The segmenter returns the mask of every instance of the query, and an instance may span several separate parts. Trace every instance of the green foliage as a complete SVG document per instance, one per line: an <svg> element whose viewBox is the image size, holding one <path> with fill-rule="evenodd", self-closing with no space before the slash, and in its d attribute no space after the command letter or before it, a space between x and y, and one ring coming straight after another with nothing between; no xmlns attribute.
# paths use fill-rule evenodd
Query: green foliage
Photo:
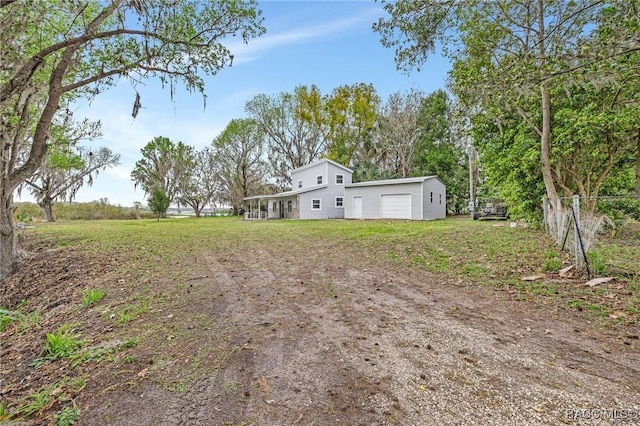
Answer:
<svg viewBox="0 0 640 426"><path fill-rule="evenodd" d="M152 213L148 212L141 212L133 207L125 207L112 205L105 199L84 203L55 203L53 207L54 214L58 220L83 220L122 219L136 219L139 217L153 217Z"/></svg>
<svg viewBox="0 0 640 426"><path fill-rule="evenodd" d="M605 259L602 253L596 250L591 250L588 254L589 263L592 271L598 275L604 274L606 270L607 266Z"/></svg>
<svg viewBox="0 0 640 426"><path fill-rule="evenodd" d="M56 360L70 357L76 353L78 349L84 345L83 341L79 339L80 334L75 333L72 327L68 324L64 324L54 333L46 333L46 342L42 357L37 360L38 363L47 360Z"/></svg>
<svg viewBox="0 0 640 426"><path fill-rule="evenodd" d="M165 215L167 211L170 204L170 199L168 195L161 189L155 189L152 193L148 200L148 205L151 211L157 216L159 221L160 217Z"/></svg>
<svg viewBox="0 0 640 426"><path fill-rule="evenodd" d="M43 220L43 213L41 209L37 204L29 202L21 202L16 204L16 209L15 214L17 219L22 222L30 222L36 220Z"/></svg>
<svg viewBox="0 0 640 426"><path fill-rule="evenodd" d="M86 308L102 299L106 294L105 292L99 289L88 289L82 294L83 307Z"/></svg>
<svg viewBox="0 0 640 426"><path fill-rule="evenodd" d="M128 305L118 311L118 319L116 320L116 324L123 325L136 318L148 312L149 310L149 303L147 300L143 300L137 305Z"/></svg>
<svg viewBox="0 0 640 426"><path fill-rule="evenodd" d="M468 205L469 180L468 163L464 149L456 139L452 127L453 115L449 98L446 92L441 89L428 95L422 102L422 110L419 125L422 131L419 139L416 144L416 150L413 160L413 170L411 174L416 176L431 175L436 175L445 182L447 192L447 206L448 210L458 214L462 212Z"/></svg>
<svg viewBox="0 0 640 426"><path fill-rule="evenodd" d="M545 263L544 268L545 271L555 271L559 270L562 266L562 260L560 259L555 251L547 251L544 255L545 259Z"/></svg>
<svg viewBox="0 0 640 426"><path fill-rule="evenodd" d="M80 416L81 410L78 408L66 407L58 412L55 417L56 426L70 426L76 423Z"/></svg>
<svg viewBox="0 0 640 426"><path fill-rule="evenodd" d="M640 200L629 198L620 198L618 199L606 199L598 201L596 205L596 209L599 213L607 215L611 219L617 222L623 221L630 218L640 222Z"/></svg>
<svg viewBox="0 0 640 426"><path fill-rule="evenodd" d="M11 311L5 308L0 308L0 333L6 330L7 325L24 317L21 313L17 311Z"/></svg>

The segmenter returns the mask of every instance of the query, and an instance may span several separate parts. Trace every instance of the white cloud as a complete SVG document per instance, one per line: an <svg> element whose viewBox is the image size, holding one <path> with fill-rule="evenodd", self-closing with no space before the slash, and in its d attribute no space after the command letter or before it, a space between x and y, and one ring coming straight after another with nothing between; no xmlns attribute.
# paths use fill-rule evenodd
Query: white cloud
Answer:
<svg viewBox="0 0 640 426"><path fill-rule="evenodd" d="M370 24L375 18L379 16L381 8L368 9L352 17L331 21L316 25L298 28L294 30L282 32L277 34L263 36L251 41L247 44L236 39L226 44L226 46L234 55L234 64L240 64L254 61L275 49L291 45L310 43L320 39L324 39L329 36L335 36L348 30L362 26L363 22Z"/></svg>

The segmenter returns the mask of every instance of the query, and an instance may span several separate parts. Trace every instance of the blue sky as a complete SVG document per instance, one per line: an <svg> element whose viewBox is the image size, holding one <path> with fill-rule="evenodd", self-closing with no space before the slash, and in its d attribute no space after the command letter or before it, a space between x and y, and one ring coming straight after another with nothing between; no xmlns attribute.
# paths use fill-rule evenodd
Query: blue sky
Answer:
<svg viewBox="0 0 640 426"><path fill-rule="evenodd" d="M136 201L146 203L143 191L134 187L130 174L136 161L141 158L140 149L156 136L162 136L200 148L210 143L232 119L245 117L244 104L258 94L274 95L283 92L292 92L296 86L316 84L324 95L341 85L360 83L372 84L383 101L393 92L404 92L413 88L429 93L444 87L449 65L447 61L436 55L431 58L420 72L415 71L408 75L396 70L393 50L382 47L378 34L372 31L372 24L385 14L380 4L364 0L356 1L260 1L267 33L246 45L236 39L226 44L235 56L233 65L206 79L207 106L203 109L203 98L197 93L189 93L179 88L172 102L168 88L163 90L155 80L137 88L141 95L142 107L135 121L131 116L135 93L130 83L125 81L94 99L91 104L79 104L75 112L75 118L87 117L102 122L103 138L84 144L93 147L107 146L122 156L120 166L102 171L92 186L81 188L74 201L84 202L107 198L111 204L130 206ZM23 194L22 201L30 200Z"/></svg>

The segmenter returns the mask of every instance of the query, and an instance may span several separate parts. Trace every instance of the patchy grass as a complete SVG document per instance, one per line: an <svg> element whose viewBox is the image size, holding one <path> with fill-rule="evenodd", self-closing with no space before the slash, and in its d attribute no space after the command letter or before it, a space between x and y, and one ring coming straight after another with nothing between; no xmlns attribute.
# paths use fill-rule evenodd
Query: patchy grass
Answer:
<svg viewBox="0 0 640 426"><path fill-rule="evenodd" d="M350 258L397 268L407 268L435 278L437 282L481 286L507 298L573 312L605 326L636 326L640 313L640 245L617 239L599 241L596 249L604 271L619 270L627 272L612 282L593 288L584 286L584 279L560 280L555 271L572 262L547 236L533 228L510 228L506 223L452 219L428 222L398 221L241 221L234 217L226 218L64 222L44 224L28 230L22 242L31 253L56 253L43 264L43 272L24 270L19 280L35 284L0 310L0 332L10 347L23 344L15 359L32 359L40 353L40 364L28 374L51 374L53 385L23 389L17 376L6 383L5 389L15 389L8 404L0 403L0 419L30 419L39 415L46 424L71 424L82 415L78 409L59 398L74 396L83 386L72 386L69 377L60 380L59 374L76 373L89 363L98 370L100 361L109 361L118 375L129 377L127 386L135 387L152 371L162 373L167 387L184 394L205 371L212 374L239 345L226 340L230 336L220 336L209 344L201 343L212 322L218 320L213 312L202 319L191 305L183 306L188 294L200 290L208 254L217 262L230 261L229 256L244 256L243 262L260 262L261 252L273 248L289 262L304 268L304 259L325 258L336 268L350 268ZM307 294L313 292L338 304L342 299L330 281L320 281L316 287L303 287ZM195 341L204 346L186 359L180 353ZM181 376L165 366L178 361L190 371ZM119 386L119 377L110 382L104 375L104 390ZM43 351L41 328L57 331L46 336L47 342ZM522 276L547 274L542 280L522 281ZM382 317L380 323L386 326L394 325L392 319ZM36 301L41 289L49 291L48 296ZM215 294L207 300L214 306ZM461 381L459 374L450 380Z"/></svg>

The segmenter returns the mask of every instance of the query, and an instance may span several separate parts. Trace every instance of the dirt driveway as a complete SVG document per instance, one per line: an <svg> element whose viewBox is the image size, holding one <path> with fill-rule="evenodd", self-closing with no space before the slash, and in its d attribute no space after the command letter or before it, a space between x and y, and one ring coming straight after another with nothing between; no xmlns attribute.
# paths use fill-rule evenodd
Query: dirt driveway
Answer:
<svg viewBox="0 0 640 426"><path fill-rule="evenodd" d="M136 378L129 386L91 390L78 403L84 407L80 425L441 425L608 424L617 422L640 424L640 358L637 335L613 336L569 316L565 311L555 312L529 308L526 303L508 300L508 295L448 282L439 283L433 275L362 257L348 258L343 247L310 247L294 250L283 245L270 250L226 249L217 253L201 252L192 263L193 279L181 291L171 309L156 313L161 331L151 331L138 349L147 354L138 359Z"/></svg>
<svg viewBox="0 0 640 426"><path fill-rule="evenodd" d="M83 377L83 390L73 397L73 405L81 410L78 425L436 425L640 424L640 347L637 330L626 329L622 334L596 328L565 309L532 307L531 303L513 300L509 293L460 282L442 281L437 275L382 259L353 242L310 241L305 245L274 244L267 250L259 244L228 242L213 250L198 247L172 264L186 276L178 284L171 278L139 279L125 274L107 289L108 296L97 306L87 309L73 308L71 292L80 292L88 270L114 277L113 258L100 259L68 246L55 251L43 250L31 261L29 272L18 273L5 287L4 304L14 283L26 293L33 286L28 303L45 308L42 329L48 321L81 323L82 336L95 335L88 344L117 346L133 335L137 345L97 362L88 362L71 368L59 361L34 369L27 367L40 343L13 336L11 348L3 347L4 398L16 398L23 387L37 388L49 376L71 373ZM129 306L144 300L145 313L121 326L114 326L114 315L123 311L124 299ZM35 417L29 424L50 424Z"/></svg>

